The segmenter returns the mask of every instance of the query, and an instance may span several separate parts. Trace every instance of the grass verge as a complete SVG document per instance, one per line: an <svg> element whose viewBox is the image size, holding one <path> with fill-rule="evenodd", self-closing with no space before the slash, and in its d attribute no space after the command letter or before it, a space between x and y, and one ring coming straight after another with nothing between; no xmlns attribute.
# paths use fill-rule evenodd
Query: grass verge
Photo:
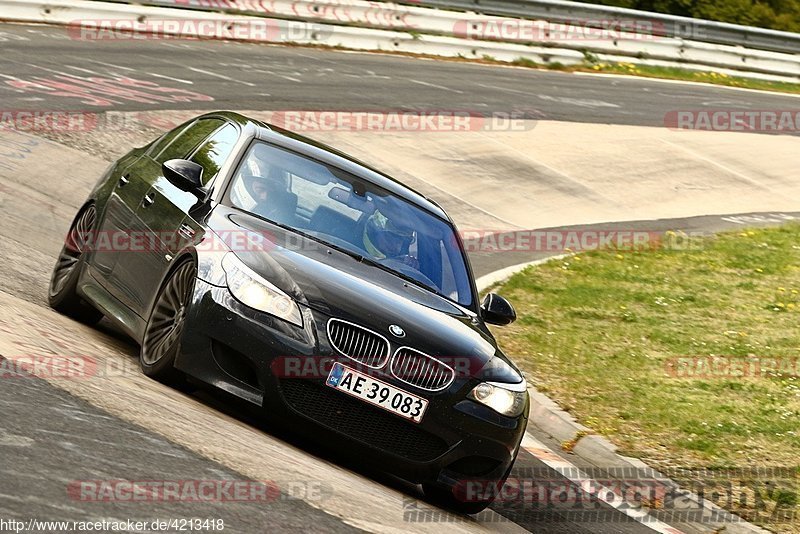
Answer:
<svg viewBox="0 0 800 534"><path fill-rule="evenodd" d="M711 469L723 474L717 482L728 484L736 477L733 488L721 493L718 504L754 522L780 532L800 532L800 512L797 491L800 444L800 328L800 225L795 225L728 233L695 243L694 250L604 250L587 252L524 270L496 289L517 306L518 322L497 332L501 346L518 361L536 387L574 415L580 422L611 439L625 454L641 458L652 466L672 472L677 468ZM778 477L748 477L745 469L769 467L780 469Z"/></svg>
<svg viewBox="0 0 800 534"><path fill-rule="evenodd" d="M599 63L588 67L584 66L579 70L666 79L696 82L766 91L800 94L800 83L794 83L763 80L738 76L731 76L727 74L714 72L698 71L674 67L668 67L641 65L636 65L629 63Z"/></svg>
<svg viewBox="0 0 800 534"><path fill-rule="evenodd" d="M565 65L558 63L540 64L525 58L519 58L511 63L516 66L573 72L594 72L694 82L765 91L794 94L800 94L800 83L781 82L764 80L708 71L699 71L685 68L638 65L631 63L609 63L596 61L591 55L584 63L576 65Z"/></svg>

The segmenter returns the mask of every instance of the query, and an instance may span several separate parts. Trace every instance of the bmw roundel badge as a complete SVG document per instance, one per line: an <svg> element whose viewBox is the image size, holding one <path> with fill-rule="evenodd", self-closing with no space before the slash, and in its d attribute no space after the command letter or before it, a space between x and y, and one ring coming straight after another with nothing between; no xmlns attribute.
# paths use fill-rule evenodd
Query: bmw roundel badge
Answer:
<svg viewBox="0 0 800 534"><path fill-rule="evenodd" d="M390 333L396 337L401 338L405 336L405 332L400 326L392 324L389 328Z"/></svg>

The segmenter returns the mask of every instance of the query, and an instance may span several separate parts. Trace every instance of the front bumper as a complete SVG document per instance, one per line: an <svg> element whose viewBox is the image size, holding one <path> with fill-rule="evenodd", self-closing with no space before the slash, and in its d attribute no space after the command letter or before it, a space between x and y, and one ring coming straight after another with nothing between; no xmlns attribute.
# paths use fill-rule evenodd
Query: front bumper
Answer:
<svg viewBox="0 0 800 534"><path fill-rule="evenodd" d="M292 428L367 464L414 482L437 482L446 486L468 479L497 480L503 477L513 462L527 424L528 409L518 418L503 417L484 406L466 399L466 395L479 381L471 377L459 377L444 391L431 393L409 386L378 370L375 377L429 400L429 406L422 421L417 424L326 386L325 381L330 363L336 360L355 368L358 364L335 352L327 341L326 326L329 316L301 305L304 327L298 327L247 307L236 301L227 289L197 280L192 304L187 317L177 367L193 377L261 406L269 416L290 421Z"/></svg>

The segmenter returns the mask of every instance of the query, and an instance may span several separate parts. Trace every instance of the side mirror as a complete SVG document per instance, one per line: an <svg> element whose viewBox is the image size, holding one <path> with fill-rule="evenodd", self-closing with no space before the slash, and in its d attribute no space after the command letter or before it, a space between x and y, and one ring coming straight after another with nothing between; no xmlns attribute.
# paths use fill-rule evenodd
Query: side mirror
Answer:
<svg viewBox="0 0 800 534"><path fill-rule="evenodd" d="M203 167L197 163L181 159L173 159L167 161L162 164L162 170L166 179L171 183L183 191L189 192L200 198L205 196L206 192L202 187L202 181Z"/></svg>
<svg viewBox="0 0 800 534"><path fill-rule="evenodd" d="M510 302L501 296L494 293L490 293L485 296L480 307L482 316L485 322L496 325L508 325L516 320L516 313Z"/></svg>

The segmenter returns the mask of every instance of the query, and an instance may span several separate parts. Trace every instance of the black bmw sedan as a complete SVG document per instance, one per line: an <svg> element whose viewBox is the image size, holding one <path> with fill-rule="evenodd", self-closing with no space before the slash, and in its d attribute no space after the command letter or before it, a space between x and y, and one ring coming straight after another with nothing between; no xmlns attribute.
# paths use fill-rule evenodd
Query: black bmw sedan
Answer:
<svg viewBox="0 0 800 534"><path fill-rule="evenodd" d="M139 342L141 368L146 375L167 383L192 378L262 407L266 416L291 422L292 427L376 467L422 485L429 498L451 509L474 514L489 505L511 469L526 427L529 403L525 379L500 350L485 324L508 324L516 318L510 303L490 293L480 304L471 270L453 222L436 203L378 171L334 149L270 125L229 112L215 112L193 119L111 164L75 217L48 287L51 307L90 324L106 316Z"/></svg>

